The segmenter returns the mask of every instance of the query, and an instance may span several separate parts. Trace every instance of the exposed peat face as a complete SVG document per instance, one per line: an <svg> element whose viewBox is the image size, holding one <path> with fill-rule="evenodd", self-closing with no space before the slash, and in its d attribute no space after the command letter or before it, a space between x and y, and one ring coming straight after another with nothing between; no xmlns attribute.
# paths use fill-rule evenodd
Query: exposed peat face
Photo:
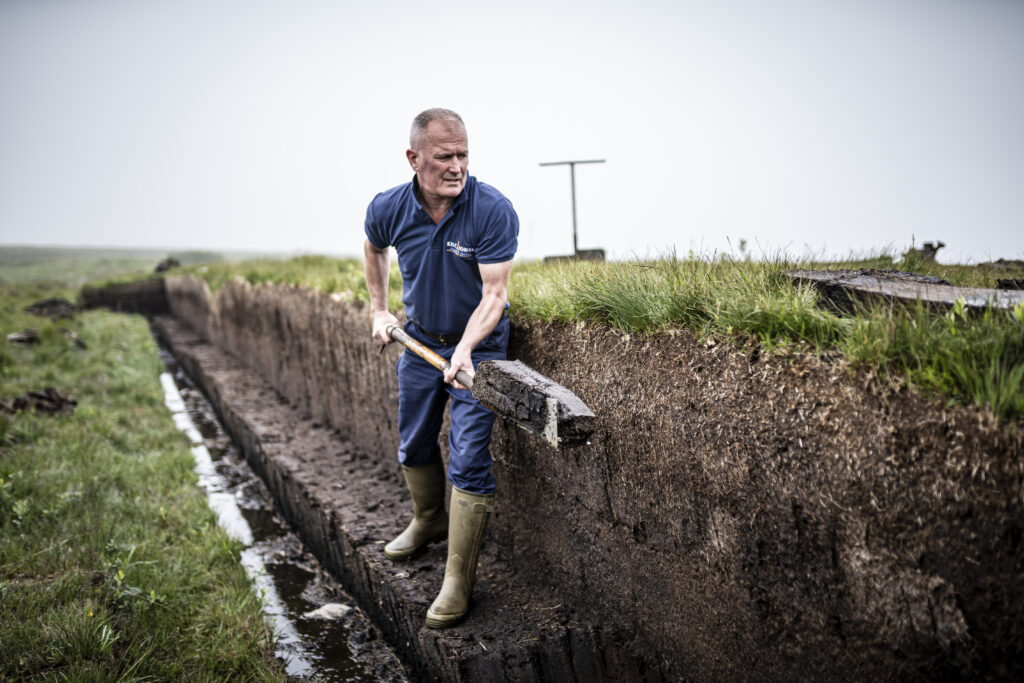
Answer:
<svg viewBox="0 0 1024 683"><path fill-rule="evenodd" d="M900 383L852 371L836 356L772 355L682 333L632 338L601 327L514 321L510 355L570 389L594 411L597 425L589 444L556 451L515 425L497 424L493 446L499 498L488 533L479 602L501 597L498 585L544 594L529 619L575 629L600 627L607 637L587 631L609 653L628 652L646 661L643 676L700 680L812 678L826 680L973 678L1020 678L1024 666L1024 426L918 394ZM280 485L298 502L298 479L314 495L334 467L360 484L345 490L344 513L372 545L398 527L405 502L396 467L394 350L381 355L369 338L366 308L301 288L228 283L214 296L193 277L167 279L168 303L175 315L267 383L309 425L331 430L353 449L325 459L297 460ZM437 589L436 557L403 569L381 568L410 598ZM514 632L490 629L490 616L460 634L493 652ZM295 427L284 421L253 430L292 439ZM443 635L427 643L438 648L455 640ZM498 634L496 643L477 637Z"/></svg>

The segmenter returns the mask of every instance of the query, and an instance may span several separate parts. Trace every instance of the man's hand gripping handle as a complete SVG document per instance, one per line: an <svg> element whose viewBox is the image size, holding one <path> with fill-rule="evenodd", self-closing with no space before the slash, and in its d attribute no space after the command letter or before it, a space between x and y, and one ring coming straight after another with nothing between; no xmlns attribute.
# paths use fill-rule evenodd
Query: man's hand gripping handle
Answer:
<svg viewBox="0 0 1024 683"><path fill-rule="evenodd" d="M444 373L451 366L448 361L408 335L402 328L396 325L389 325L386 329L387 336L400 343L408 349ZM459 370L455 376L456 381L467 389L472 389L473 379L471 375L464 370Z"/></svg>

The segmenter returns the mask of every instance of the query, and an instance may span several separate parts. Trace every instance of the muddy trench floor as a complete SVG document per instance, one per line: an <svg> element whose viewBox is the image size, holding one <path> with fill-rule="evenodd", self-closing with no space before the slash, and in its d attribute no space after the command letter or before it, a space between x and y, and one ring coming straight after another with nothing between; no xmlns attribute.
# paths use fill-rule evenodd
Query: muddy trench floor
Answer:
<svg viewBox="0 0 1024 683"><path fill-rule="evenodd" d="M490 670L510 672L527 666L535 674L546 667L538 659L536 643L570 643L572 629L586 629L593 647L594 634L574 607L560 598L556 587L537 584L535 573L521 570L531 560L485 540L480 556L470 615L460 625L440 632L422 627L426 610L441 586L447 550L445 541L433 545L408 562L390 562L383 554L383 545L401 531L410 518L412 506L394 455L361 453L339 433L304 416L247 367L199 337L188 326L170 317L155 318L153 329L205 393L228 426L240 416L258 437L258 444L239 444L256 471L275 464L302 489L303 509L319 511L319 519L328 520L342 550L318 547L310 527L319 523L312 519L297 519L277 501L279 511L291 523L311 551L335 574L392 642L397 651L416 678L463 678L444 673ZM485 667L464 665L480 656L491 662ZM267 482L276 499L280 494L272 480ZM566 671L574 679L583 671ZM580 653L569 653L578 662ZM501 514L499 497L496 515Z"/></svg>

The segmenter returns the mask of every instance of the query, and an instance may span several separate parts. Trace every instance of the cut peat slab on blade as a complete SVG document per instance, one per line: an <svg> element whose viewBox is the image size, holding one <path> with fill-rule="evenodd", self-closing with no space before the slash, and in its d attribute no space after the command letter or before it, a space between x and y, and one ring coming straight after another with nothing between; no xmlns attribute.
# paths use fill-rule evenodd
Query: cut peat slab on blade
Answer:
<svg viewBox="0 0 1024 683"><path fill-rule="evenodd" d="M473 396L500 416L510 419L520 426L539 435L553 447L579 445L585 443L595 426L595 415L573 392L517 360L481 362L474 377Z"/></svg>
<svg viewBox="0 0 1024 683"><path fill-rule="evenodd" d="M595 428L595 415L573 392L518 361L485 361L479 364L475 377L460 369L454 379L472 391L474 397L500 417L511 420L526 430L536 434L553 447L581 445ZM443 372L451 366L448 361L411 337L397 326L389 326L386 331L389 336Z"/></svg>

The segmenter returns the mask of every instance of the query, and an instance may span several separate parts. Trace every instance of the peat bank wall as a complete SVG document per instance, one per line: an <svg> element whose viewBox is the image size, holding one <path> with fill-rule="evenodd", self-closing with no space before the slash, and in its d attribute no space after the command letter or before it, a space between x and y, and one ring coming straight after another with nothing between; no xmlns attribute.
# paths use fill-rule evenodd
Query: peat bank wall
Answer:
<svg viewBox="0 0 1024 683"><path fill-rule="evenodd" d="M598 430L587 446L557 451L516 427L498 422L493 443L499 503L486 537L520 559L523 579L549 585L595 623L614 625L643 657L690 680L1014 679L1024 675L1024 431L1021 424L1001 424L974 409L954 408L848 370L840 361L804 356L769 356L679 334L634 339L604 328L514 321L509 354L573 390L597 414ZM366 307L307 289L231 282L212 295L204 282L188 275L164 280L171 313L251 367L312 420L331 425L372 458L394 463L397 451L395 349L382 355L369 337Z"/></svg>

